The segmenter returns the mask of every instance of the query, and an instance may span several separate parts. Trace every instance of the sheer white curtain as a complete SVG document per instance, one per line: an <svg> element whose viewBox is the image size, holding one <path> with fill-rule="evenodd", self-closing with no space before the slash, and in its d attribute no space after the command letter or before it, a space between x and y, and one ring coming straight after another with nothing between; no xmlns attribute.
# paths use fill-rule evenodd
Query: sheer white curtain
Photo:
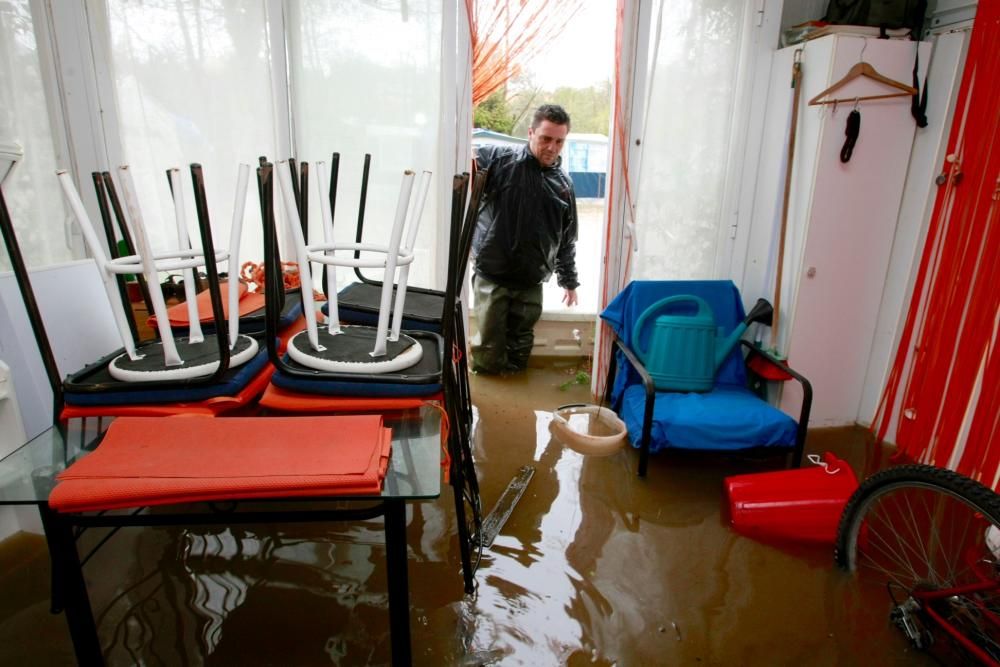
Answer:
<svg viewBox="0 0 1000 667"><path fill-rule="evenodd" d="M239 163L244 162L255 168L260 154L275 160L277 138L271 81L266 3L261 0L201 0L193 3L175 0L107 0L112 66L125 162L131 165L139 197L154 244L160 248L172 242L173 207L164 170L175 166L181 168L193 244L198 245L189 169L190 162L203 165L214 239L218 247L227 247ZM256 188L250 184L240 257L262 262L262 232Z"/></svg>
<svg viewBox="0 0 1000 667"><path fill-rule="evenodd" d="M442 4L431 0L385 0L375 3L364 0L305 0L288 4L289 69L291 76L291 103L297 159L310 161L329 160L332 152L340 152L340 176L334 226L337 241L354 241L364 153L372 154L363 236L368 243L388 239L403 169L438 171L439 158L439 122L441 90ZM435 253L436 229L443 221L434 196L427 198L410 275L410 284L433 287L434 263L444 260ZM310 196L310 234L320 239L318 198ZM450 185L453 174L434 173L433 193L442 178ZM352 275L342 268L337 278L341 286Z"/></svg>
<svg viewBox="0 0 1000 667"><path fill-rule="evenodd" d="M65 262L83 256L79 251L74 251L67 224L68 220L55 174L57 167L56 152L29 0L10 0L0 3L0 149L17 146L23 151L23 156L13 174L5 182L3 191L25 261L29 267ZM0 244L0 271L10 270L10 265L5 250Z"/></svg>
<svg viewBox="0 0 1000 667"><path fill-rule="evenodd" d="M652 14L660 17L650 46L648 96L641 168L636 196L636 216L638 251L631 276L636 279L705 279L715 277L715 266L729 156L734 110L736 106L738 67L748 2L744 0L663 0Z"/></svg>

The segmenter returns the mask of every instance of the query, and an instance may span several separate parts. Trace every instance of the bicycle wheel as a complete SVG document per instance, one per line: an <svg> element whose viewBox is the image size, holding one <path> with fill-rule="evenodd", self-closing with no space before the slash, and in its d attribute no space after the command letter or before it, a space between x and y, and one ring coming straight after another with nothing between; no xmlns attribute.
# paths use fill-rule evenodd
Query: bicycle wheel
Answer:
<svg viewBox="0 0 1000 667"><path fill-rule="evenodd" d="M954 472L923 465L906 465L882 471L862 483L846 504L838 529L835 558L839 566L854 574L868 604L884 604L888 615L914 647L933 650L965 664L971 656L988 665L1000 662L1000 581L997 566L998 545L992 543L1000 533L1000 496L976 482Z"/></svg>

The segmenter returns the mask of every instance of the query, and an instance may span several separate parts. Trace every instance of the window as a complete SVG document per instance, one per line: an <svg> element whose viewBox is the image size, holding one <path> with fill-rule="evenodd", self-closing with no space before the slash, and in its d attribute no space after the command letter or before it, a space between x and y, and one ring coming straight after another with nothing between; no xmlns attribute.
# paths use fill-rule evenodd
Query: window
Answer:
<svg viewBox="0 0 1000 667"><path fill-rule="evenodd" d="M747 8L743 0L720 0L710 3L689 1L661 2L651 15L660 15L659 43L650 45L649 97L639 187L641 197L636 204L636 223L639 235L638 250L632 276L636 279L702 279L714 277L732 131L732 120L737 101L737 80Z"/></svg>
<svg viewBox="0 0 1000 667"><path fill-rule="evenodd" d="M197 162L203 166L214 240L219 247L228 248L238 165L245 162L256 169L258 156L266 155L272 160L288 157L276 155L277 131L271 84L271 62L264 2L231 2L224 0L179 3L174 0L145 0L141 3L111 0L107 3L111 40L112 73L125 163L130 165L148 231L155 247L173 245L174 209L164 170L171 167L181 168L187 216L196 246L196 218L190 181L189 163ZM262 262L263 238L258 199L252 176L247 198L240 257Z"/></svg>
<svg viewBox="0 0 1000 667"><path fill-rule="evenodd" d="M55 174L59 163L43 73L29 0L10 0L0 4L0 153L24 153L16 168L3 185L3 192L26 264L31 268L64 262L82 257L82 249L75 246L70 230L70 224ZM9 270L10 266L5 249L0 249L0 270ZM51 102L52 109L59 109L58 103Z"/></svg>
<svg viewBox="0 0 1000 667"><path fill-rule="evenodd" d="M329 161L333 151L341 154L337 205L334 226L337 241L354 241L364 154L372 154L363 233L367 243L388 240L403 172L407 168L417 172L437 170L442 15L440 3L427 0L371 3L363 0L328 1L316 0L291 3L289 19L289 68L291 75L291 104L297 154L303 159ZM434 274L434 229L438 216L432 188L423 213L410 280L411 284L431 287ZM319 201L311 197L310 228L319 235ZM340 269L339 285L350 279L348 270ZM434 183L450 178L451 174L434 173Z"/></svg>

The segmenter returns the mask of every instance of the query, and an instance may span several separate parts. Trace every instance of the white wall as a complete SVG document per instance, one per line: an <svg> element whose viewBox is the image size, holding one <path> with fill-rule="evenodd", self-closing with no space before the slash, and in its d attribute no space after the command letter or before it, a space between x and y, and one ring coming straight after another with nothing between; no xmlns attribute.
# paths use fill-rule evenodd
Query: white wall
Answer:
<svg viewBox="0 0 1000 667"><path fill-rule="evenodd" d="M95 263L90 259L43 268L31 272L31 282L60 373L64 377L120 347L121 342L115 327L109 304ZM32 438L52 425L52 394L16 281L11 273L0 274L0 357L10 365L26 436Z"/></svg>

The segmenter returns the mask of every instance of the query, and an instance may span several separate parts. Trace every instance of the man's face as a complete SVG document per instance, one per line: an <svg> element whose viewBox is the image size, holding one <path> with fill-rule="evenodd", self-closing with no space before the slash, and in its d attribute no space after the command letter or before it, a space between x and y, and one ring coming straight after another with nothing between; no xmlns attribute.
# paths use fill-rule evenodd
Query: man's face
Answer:
<svg viewBox="0 0 1000 667"><path fill-rule="evenodd" d="M531 152L543 167L550 167L555 163L563 147L568 131L568 126L557 124L544 119L537 128L529 128L529 148Z"/></svg>

